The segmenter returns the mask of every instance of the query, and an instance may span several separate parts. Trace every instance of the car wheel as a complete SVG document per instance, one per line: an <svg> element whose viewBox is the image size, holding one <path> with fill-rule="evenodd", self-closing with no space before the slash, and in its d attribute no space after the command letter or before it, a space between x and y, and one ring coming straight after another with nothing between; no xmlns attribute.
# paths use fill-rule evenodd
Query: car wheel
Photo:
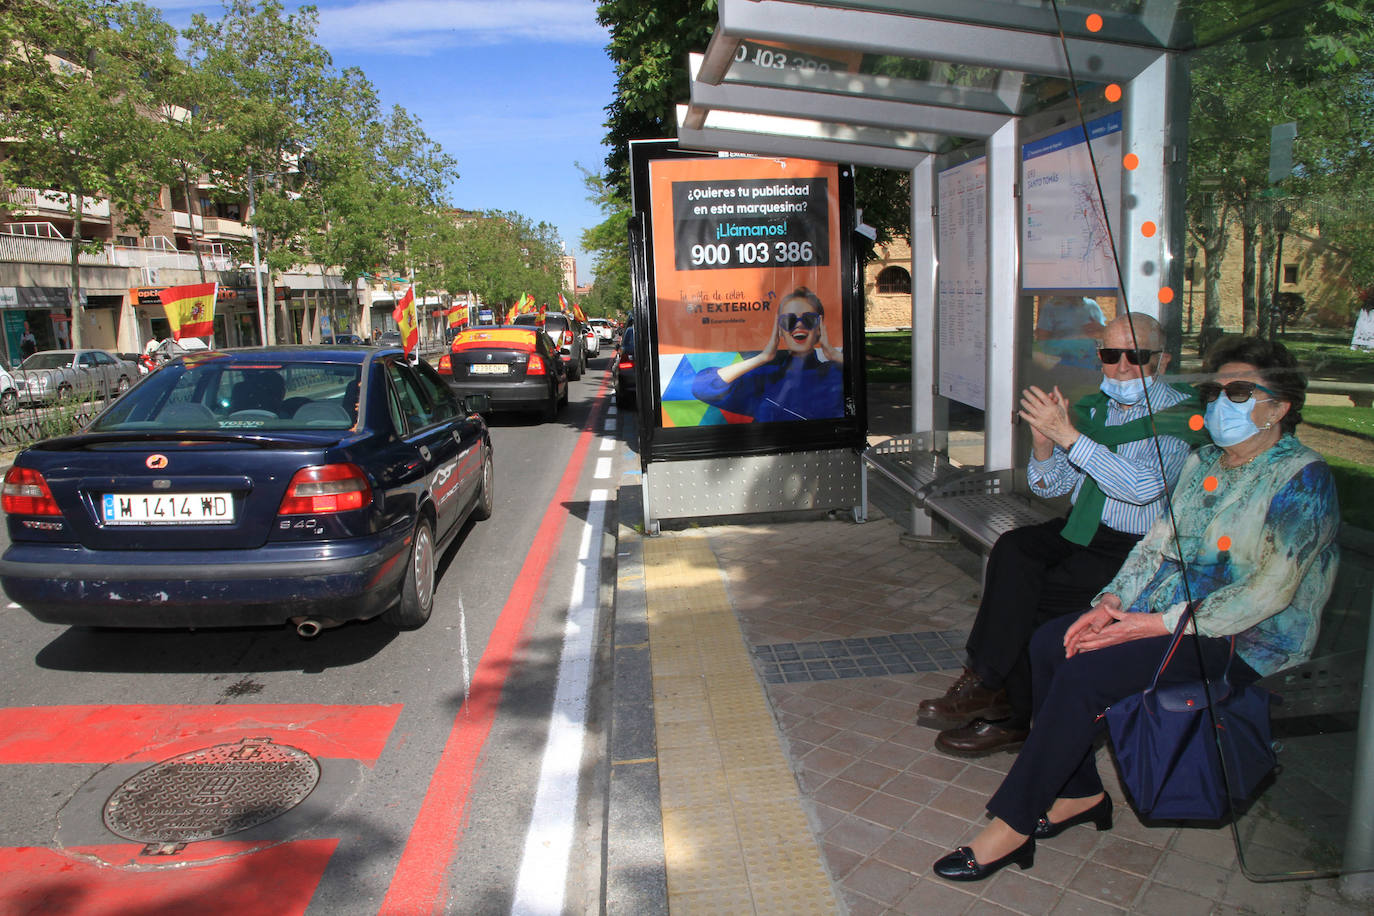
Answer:
<svg viewBox="0 0 1374 916"><path fill-rule="evenodd" d="M57 403L66 403L70 401L72 397L72 387L67 384L63 384L57 389L56 396Z"/></svg>
<svg viewBox="0 0 1374 916"><path fill-rule="evenodd" d="M631 393L624 390L618 389L616 392L616 400L617 406L622 408L629 407L632 401L633 396Z"/></svg>
<svg viewBox="0 0 1374 916"><path fill-rule="evenodd" d="M472 515L475 520L486 520L492 516L494 507L494 470L491 452L487 450L484 455L479 485L480 491Z"/></svg>
<svg viewBox="0 0 1374 916"><path fill-rule="evenodd" d="M129 378L126 376L120 376L116 389L118 395L122 395L128 391L131 386Z"/></svg>
<svg viewBox="0 0 1374 916"><path fill-rule="evenodd" d="M433 532L429 519L421 518L416 525L408 562L402 585L400 603L383 613L383 618L387 623L402 629L412 629L420 627L429 619L433 608L436 558Z"/></svg>
<svg viewBox="0 0 1374 916"><path fill-rule="evenodd" d="M582 373L580 361L576 360L571 360L567 369L569 381L575 381L581 378Z"/></svg>
<svg viewBox="0 0 1374 916"><path fill-rule="evenodd" d="M17 391L11 389L0 395L0 412L7 415L16 413L19 407Z"/></svg>

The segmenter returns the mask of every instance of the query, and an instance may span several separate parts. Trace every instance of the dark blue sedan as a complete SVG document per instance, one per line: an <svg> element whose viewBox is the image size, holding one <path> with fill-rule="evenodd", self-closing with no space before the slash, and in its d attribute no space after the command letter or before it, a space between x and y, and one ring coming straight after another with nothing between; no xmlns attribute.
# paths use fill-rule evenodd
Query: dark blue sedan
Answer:
<svg viewBox="0 0 1374 916"><path fill-rule="evenodd" d="M0 583L10 598L42 621L63 624L144 627L204 627L293 623L307 637L335 623L378 616L400 628L423 625L432 611L438 558L469 517L487 518L493 507L493 460L490 436L477 411L487 405L458 400L428 364L410 365L399 348L319 346L201 352L154 372L77 434L43 441L19 454L0 491L12 544L0 560Z"/></svg>

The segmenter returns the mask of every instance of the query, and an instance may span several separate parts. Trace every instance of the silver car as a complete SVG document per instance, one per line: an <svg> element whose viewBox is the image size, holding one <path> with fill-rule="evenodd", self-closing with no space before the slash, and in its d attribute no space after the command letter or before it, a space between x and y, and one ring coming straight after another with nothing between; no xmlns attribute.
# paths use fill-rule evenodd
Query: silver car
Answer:
<svg viewBox="0 0 1374 916"><path fill-rule="evenodd" d="M90 349L72 350L43 350L26 358L13 373L18 402L29 404L38 404L95 397L112 398L123 394L140 375L137 367L104 350Z"/></svg>

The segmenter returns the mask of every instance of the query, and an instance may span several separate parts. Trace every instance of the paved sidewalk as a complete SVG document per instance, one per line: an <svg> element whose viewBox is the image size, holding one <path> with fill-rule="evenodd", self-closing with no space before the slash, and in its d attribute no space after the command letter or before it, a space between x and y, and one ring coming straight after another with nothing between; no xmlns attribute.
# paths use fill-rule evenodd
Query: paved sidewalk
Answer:
<svg viewBox="0 0 1374 916"><path fill-rule="evenodd" d="M693 527L646 539L631 526L637 519L637 483L622 487L609 814L607 909L610 914L997 913L1350 913L1333 881L1257 884L1241 875L1229 829L1146 828L1129 811L1104 755L1101 768L1118 807L1115 827L1102 834L1085 825L1039 845L1033 870L1007 869L985 882L957 885L933 877L929 867L944 852L967 841L985 822L984 804L1013 760L1007 753L971 761L934 750L934 731L916 725L916 704L945 690L960 670L964 637L977 608L979 560L963 548L913 546L888 519L859 524L843 519ZM1279 845L1292 839L1277 833L1254 841Z"/></svg>

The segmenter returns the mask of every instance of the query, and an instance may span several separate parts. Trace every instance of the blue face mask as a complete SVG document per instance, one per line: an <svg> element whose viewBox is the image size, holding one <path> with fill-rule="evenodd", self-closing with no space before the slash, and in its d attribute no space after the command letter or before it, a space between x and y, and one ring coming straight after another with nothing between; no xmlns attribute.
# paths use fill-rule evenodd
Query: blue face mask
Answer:
<svg viewBox="0 0 1374 916"><path fill-rule="evenodd" d="M1100 390L1110 398L1120 404L1128 406L1132 406L1140 402L1145 398L1147 389L1153 387L1154 377L1150 375L1143 378L1135 376L1124 381L1104 376L1100 384Z"/></svg>
<svg viewBox="0 0 1374 916"><path fill-rule="evenodd" d="M1257 402L1253 395L1244 403L1237 403L1224 396L1219 397L1214 401L1207 405L1204 415L1205 426L1214 443L1219 446L1228 447L1242 442L1259 433L1261 429L1251 420L1251 413Z"/></svg>

